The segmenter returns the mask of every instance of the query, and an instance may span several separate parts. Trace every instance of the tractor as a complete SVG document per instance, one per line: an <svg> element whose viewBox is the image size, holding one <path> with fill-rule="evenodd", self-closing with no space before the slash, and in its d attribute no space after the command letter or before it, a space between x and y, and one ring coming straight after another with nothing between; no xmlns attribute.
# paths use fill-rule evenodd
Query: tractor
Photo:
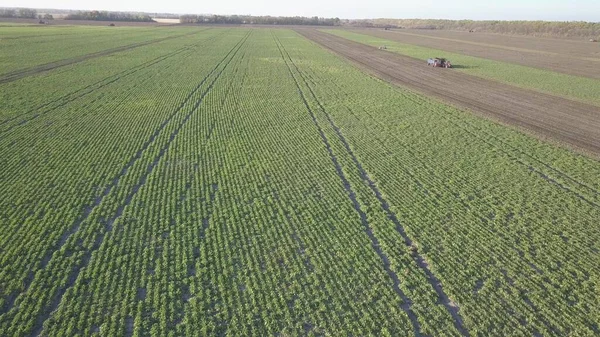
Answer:
<svg viewBox="0 0 600 337"><path fill-rule="evenodd" d="M452 68L451 62L448 60L444 58L430 58L427 60L427 64L433 67L439 67L448 68Z"/></svg>

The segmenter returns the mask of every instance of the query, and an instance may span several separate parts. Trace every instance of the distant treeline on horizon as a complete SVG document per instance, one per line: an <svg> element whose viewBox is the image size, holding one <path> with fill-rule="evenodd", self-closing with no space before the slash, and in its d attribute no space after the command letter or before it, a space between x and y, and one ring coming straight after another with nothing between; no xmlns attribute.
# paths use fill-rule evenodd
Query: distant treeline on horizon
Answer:
<svg viewBox="0 0 600 337"><path fill-rule="evenodd" d="M64 19L67 20L81 20L104 21L111 21L134 22L155 22L149 15L145 14L135 13L137 14L122 12L118 12L98 11L94 10L92 11L79 11L75 13L68 14Z"/></svg>
<svg viewBox="0 0 600 337"><path fill-rule="evenodd" d="M158 18L179 18L181 23L194 24L250 24L273 25L302 25L325 26L352 26L356 27L425 29L436 30L456 30L532 36L587 38L594 40L600 40L600 22L566 21L537 21L463 20L428 19L348 19L313 17L303 17L232 15L181 15L164 13L160 14L154 14L139 12L114 12L93 10L89 11L82 11L39 9L45 15L38 14L38 10L30 8L0 8L0 17L9 18L20 18L53 20L52 14L66 15L65 20L119 21L138 22L153 22L151 15Z"/></svg>
<svg viewBox="0 0 600 337"><path fill-rule="evenodd" d="M341 25L341 20L337 18L305 17L295 16L297 17L286 17L260 16L238 15L184 15L180 16L180 23L195 23L218 24L253 24L276 25L303 25L326 26L336 26Z"/></svg>
<svg viewBox="0 0 600 337"><path fill-rule="evenodd" d="M0 11L0 17L5 18L20 18L35 19L37 16L37 12L35 9L25 8L1 8Z"/></svg>
<svg viewBox="0 0 600 337"><path fill-rule="evenodd" d="M600 23L577 21L566 21L562 22L554 21L523 21L475 20L454 20L432 19L358 19L356 20L343 20L344 25L363 27L388 28L399 28L441 30L457 30L477 32L484 32L532 36L600 38Z"/></svg>

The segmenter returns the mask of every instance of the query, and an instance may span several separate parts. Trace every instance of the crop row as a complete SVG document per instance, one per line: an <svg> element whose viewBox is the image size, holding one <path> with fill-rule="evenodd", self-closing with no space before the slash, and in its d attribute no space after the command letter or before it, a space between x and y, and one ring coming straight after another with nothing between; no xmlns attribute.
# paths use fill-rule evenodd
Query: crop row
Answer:
<svg viewBox="0 0 600 337"><path fill-rule="evenodd" d="M596 334L598 323L598 234L594 221L600 216L597 201L596 162L544 144L536 140L407 91L392 87L368 76L290 30L214 28L161 46L166 49L135 61L119 58L111 72L98 58L98 76L78 82L82 92L60 90L21 110L39 116L0 135L4 169L0 197L0 330L16 336L52 335L166 336L331 335L434 336ZM90 65L83 64L43 77L47 83L88 71ZM16 93L7 94L17 103Z"/></svg>
<svg viewBox="0 0 600 337"><path fill-rule="evenodd" d="M158 28L137 30L132 34L131 28L121 27L111 31L106 27L88 29L74 28L75 32L66 38L61 35L50 37L43 36L38 39L17 39L3 38L0 56L4 60L0 69L0 75L55 61L93 53L112 48L134 44L159 38L173 36L188 32L190 29L180 28ZM21 31L31 30L31 27L22 27Z"/></svg>
<svg viewBox="0 0 600 337"><path fill-rule="evenodd" d="M542 144L536 140L410 93L380 86L372 89L372 80L367 80L324 55L319 62L314 54L298 52L296 58L312 60L305 67L309 81L323 101L331 105L331 113L367 172L372 176L406 225L409 236L413 237L461 309L471 330L500 332L506 326L506 333L515 329L530 329L523 334L593 333L597 327L592 308L598 304L591 294L597 269L597 245L592 238L599 234L593 224L598 217L596 181L594 175L598 167L596 161ZM542 160L544 152L551 153L562 168L556 169L553 162ZM578 175L585 172L587 182ZM324 69L330 69L329 74L323 77ZM589 169L578 170L580 164ZM577 284L586 284L578 289Z"/></svg>
<svg viewBox="0 0 600 337"><path fill-rule="evenodd" d="M74 159L63 159L72 166L63 165L64 174L58 175L47 168L53 161L41 162L39 166L26 164L27 169L48 172L48 177L40 179L41 188L49 189L53 193L46 202L35 194L36 185L28 184L33 190L25 190L22 199L12 199L12 209L35 206L47 214L52 212L58 215L45 218L48 222L27 218L25 224L31 219L35 225L27 226L27 230L37 230L48 235L32 237L26 246L13 246L2 255L6 266L3 281L6 294L14 294L22 285L23 273L41 268L24 294L23 301L16 299L19 309L11 311L12 307L4 305L7 312L3 319L22 313L27 317L36 312L42 315L44 305L37 296L27 297L36 292L35 287L47 287L55 290L46 292L45 296L61 292L60 284L53 284L51 280L42 281L45 273L50 277L56 277L56 268L62 269L69 264L60 259L79 258L78 265L85 265L85 261L101 241L101 237L83 239L86 233L96 233L103 227L110 229L110 213L118 213L122 206L144 181L143 171L151 170L155 156L160 154L178 129L177 125L184 124L192 106L210 86L224 64L220 50L233 47L236 35L214 44L217 51L212 55L207 55L197 66L197 75L205 71L204 79L187 75L184 69L163 68L164 73L159 85L146 83L132 94L136 99L123 106L124 98L108 101L115 103L114 107L100 103L96 110L88 108L73 121L69 121L60 127L58 131L73 135L73 131L81 133L83 147L74 140L75 149L69 149L64 137L56 137L56 130L46 130L46 136L37 142L48 147L39 146L31 147L33 151L46 151L50 148ZM16 227L11 231L9 226L3 239L10 240L12 235L22 235L20 229L23 223L17 216L28 214L21 209L8 218ZM58 249L47 264L36 265L44 252ZM115 111L114 120L110 124L103 115L93 111ZM24 300L35 298L37 310L27 309ZM59 112L53 112L53 118L70 118L72 111L68 110L61 116ZM96 127L103 137L94 137L89 127ZM173 84L171 94L162 87L170 80ZM80 188L88 192L73 191L73 184L85 184ZM170 97L170 101L162 105L156 103L162 97ZM24 259L24 264L17 264L12 256ZM88 251L83 257L72 252L81 250ZM98 128L99 123L93 119L105 120L103 126ZM96 158L90 155L89 148L95 149ZM60 156L52 155L52 159L62 162ZM64 197L71 198L72 204L65 203ZM58 218L65 222L60 225L54 221ZM73 179L73 173L79 174L80 179ZM91 198L82 198L83 193L90 195L91 191ZM82 160L79 150L87 154ZM119 125L128 133L119 132ZM14 268L26 268L20 273ZM106 143L107 137L112 137L112 141ZM64 245L57 247L54 243L58 242ZM195 60L187 55L188 62ZM88 173L80 170L87 167ZM187 97L180 95L188 91ZM124 156L127 152L131 153L130 157ZM147 134L154 128L154 134ZM25 324L19 328L29 328ZM27 158L29 153L20 156ZM89 160L87 165L81 161ZM128 114L135 113L137 118ZM229 52L226 58L232 58ZM81 212L72 212L78 208ZM104 147L106 152L99 152ZM72 197L79 194L79 199ZM213 64L215 69L209 71Z"/></svg>

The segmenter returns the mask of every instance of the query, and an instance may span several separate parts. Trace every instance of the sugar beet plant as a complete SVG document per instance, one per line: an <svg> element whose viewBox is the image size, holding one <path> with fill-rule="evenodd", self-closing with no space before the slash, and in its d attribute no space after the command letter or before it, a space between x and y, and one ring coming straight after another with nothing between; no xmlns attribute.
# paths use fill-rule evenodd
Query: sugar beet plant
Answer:
<svg viewBox="0 0 600 337"><path fill-rule="evenodd" d="M593 335L598 333L598 235L600 167L597 161L574 154L372 78L290 30L206 28L190 34L115 54L110 60L102 57L1 85L7 108L1 112L0 141L2 172L0 255L0 331L16 336L160 336L371 335L384 336ZM41 96L28 102L35 91Z"/></svg>

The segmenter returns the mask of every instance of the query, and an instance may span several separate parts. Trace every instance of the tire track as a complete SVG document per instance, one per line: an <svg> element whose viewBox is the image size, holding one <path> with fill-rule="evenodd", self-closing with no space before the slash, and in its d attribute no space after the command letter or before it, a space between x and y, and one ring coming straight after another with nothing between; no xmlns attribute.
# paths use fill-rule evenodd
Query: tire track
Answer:
<svg viewBox="0 0 600 337"><path fill-rule="evenodd" d="M5 133L16 127L27 123L39 117L40 116L51 112L91 93L138 72L139 71L146 69L167 59L189 50L198 45L199 43L208 41L217 36L214 36L208 39L200 41L192 46L187 46L145 62L136 66L115 74L109 76L96 82L55 99L32 109L22 114L7 119L0 122L0 126L15 120L56 103L61 102L61 103L20 122L20 123L13 125L6 129L0 131L0 133ZM202 30L196 33L202 32L207 30Z"/></svg>
<svg viewBox="0 0 600 337"><path fill-rule="evenodd" d="M210 221L214 213L215 201L219 188L218 183L212 183L210 189L211 187L208 200L203 200L208 202L209 211L207 216L202 219L202 225L198 231L198 235L200 242L204 241L206 233L210 225ZM183 313L175 319L171 324L175 326L179 325L183 320L185 316L185 310L189 302L189 300L192 296L188 285L183 285L183 293L182 300L184 303ZM192 248L193 252L191 261L193 265L187 265L187 277L196 277L196 264L200 257L200 248L196 246Z"/></svg>
<svg viewBox="0 0 600 337"><path fill-rule="evenodd" d="M403 302L401 308L407 315L413 327L414 332L416 336L421 336L421 328L415 313L411 310L412 302L402 291L399 286L400 281L397 275L391 270L389 259L381 249L378 240L373 233L367 219L366 215L362 210L359 202L337 159L324 132L318 122L295 75L282 50L284 47L276 37L271 32L281 55L295 83L302 101L318 131L322 141L328 152L330 158L335 167L337 174L340 179L355 210L359 215L363 226L371 242L371 246L381 260L384 268L388 275L393 280L393 289Z"/></svg>
<svg viewBox="0 0 600 337"><path fill-rule="evenodd" d="M437 178L443 187L449 191L452 190L436 172L424 162L420 160L418 155L412 152L410 149L406 148L408 155L412 158L416 158L419 163L425 168L426 173ZM403 171L413 180L426 195L429 195L430 190L424 186L415 175L405 168ZM540 269L530 259L523 259L522 263L516 261L517 265L530 268L540 274ZM559 334L557 329L545 315L539 319L549 330L553 331L557 334ZM375 135L370 136L375 139L384 150L391 153L385 142ZM526 317L527 314L538 313L538 309L530 303L526 303L528 307L529 313L523 313L521 317ZM465 209L471 209L465 199L455 195L457 199ZM513 246L508 246L507 250L514 250L521 258L525 258L523 252L519 249ZM366 115L378 125L382 126L381 122L366 111ZM504 241L505 236L495 231L488 231L493 235L501 237ZM351 115L358 120L361 120L356 113L347 107ZM516 262L513 260L508 260L500 258L505 265ZM519 320L524 326L529 323L523 318ZM489 209L494 209L488 202L482 201ZM404 165L396 158L394 158L400 166ZM392 135L392 138L401 141L397 136ZM531 326L534 335L536 335L535 328ZM441 197L438 193L434 192L435 197ZM511 287L517 288L511 280ZM494 254L494 259L499 259L499 256ZM482 217L479 219L484 222L487 220ZM504 253L500 255L504 258ZM583 274L585 271L580 269Z"/></svg>
<svg viewBox="0 0 600 337"><path fill-rule="evenodd" d="M460 129L490 146L490 147L503 153L512 161L525 167L529 170L537 174L545 180L568 192L574 193L576 196L592 206L599 207L598 203L588 199L581 193L589 193L593 199L597 199L600 195L600 191L579 180L543 161L535 156L504 141L500 137L488 132L483 129L468 122L462 122L465 124L490 138L493 138L504 147L499 146L491 142L469 129L459 122L457 122L443 114L440 116ZM540 164L564 179L571 182L582 189L588 192L582 192L578 190L572 190L573 187L566 186L552 178L541 170L530 164L524 162L518 158L519 154L525 157L530 157L532 161ZM418 104L423 104L423 102L413 100ZM507 148L512 149L512 153L505 149Z"/></svg>
<svg viewBox="0 0 600 337"><path fill-rule="evenodd" d="M556 332L554 333L558 333L556 328L551 324L547 317L544 317L540 318L541 322L550 330ZM531 268L539 272L539 270L533 263L529 261L525 261ZM536 307L530 304L527 304L534 313L539 311ZM378 141L382 146L385 149L389 151L382 141L378 139ZM464 206L468 208L469 206L463 202L465 201L461 199L460 201L463 205ZM553 181L555 183L560 187L564 189L566 189L564 186L560 185L560 183ZM414 177L408 172L407 172L414 180L418 182L415 177ZM369 115L372 119L374 119L378 124L379 122L373 117ZM331 126L338 130L340 130L334 125ZM533 168L529 166L529 170L533 170ZM520 162L523 165L527 165L526 163ZM442 180L442 184L445 186L444 182ZM331 122L332 124L332 122L328 116L328 118ZM396 139L398 137L392 136ZM536 173L543 174L543 173L536 172ZM432 172L430 168L428 168L431 172ZM548 179L548 176L544 178ZM522 252L519 254L522 256ZM471 132L467 130L466 130L464 131ZM377 139L376 135L375 138ZM514 159L517 160L519 159Z"/></svg>
<svg viewBox="0 0 600 337"><path fill-rule="evenodd" d="M397 230L402 237L406 246L409 248L414 247L414 243L407 234L397 218L396 214L391 210L388 202L382 195L375 183L366 172L358 160L341 131L333 121L328 113L308 83L306 79L300 70L294 63L290 56L284 48L285 53L308 89L310 94L332 127L360 173L362 179L370 188L375 195L387 216L394 224ZM412 257L418 267L424 271L430 284L437 294L447 311L451 314L455 328L464 336L469 336L469 332L465 327L462 319L459 313L459 308L447 295L444 291L440 280L434 275L425 259L419 253L415 252Z"/></svg>
<svg viewBox="0 0 600 337"><path fill-rule="evenodd" d="M298 253L302 258L304 264L309 274L310 273L314 272L315 267L310 258L306 253L307 248L306 245L298 233L298 226L294 224L294 223L290 215L290 211L285 207L275 186L270 184L270 179L267 179L267 183L271 186L271 192L278 207L283 210L284 215L288 225L292 230L292 238L298 246Z"/></svg>
<svg viewBox="0 0 600 337"><path fill-rule="evenodd" d="M69 65L82 62L94 58L105 56L124 51L152 44L168 40L191 35L198 33L197 31L192 32L180 35L172 36L141 42L97 52L84 55L72 58L61 60L32 67L7 73L0 76L0 84L9 83L28 76L35 75Z"/></svg>
<svg viewBox="0 0 600 337"><path fill-rule="evenodd" d="M99 87L81 95L43 112L35 114L29 118L23 120L16 124L14 124L5 129L0 132L0 141L10 136L10 132L16 128L26 125L40 117L42 117L78 99L96 91L97 90L119 80L121 78L118 78L107 83ZM153 73L141 79L135 86L130 86L122 91L123 95L120 99L119 105L123 104L131 95L134 89L143 83L145 83L157 75L157 73ZM81 106L80 110L88 112L88 107L92 106L99 101L104 100L105 98L103 92L101 94ZM87 114L82 112L81 116L85 116ZM164 69L170 66L166 65ZM125 76L131 75L129 73Z"/></svg>
<svg viewBox="0 0 600 337"><path fill-rule="evenodd" d="M355 32L382 39L386 39L405 44L419 46L423 48L429 48L476 58L491 60L565 74L572 76L577 76L594 79L600 79L600 72L595 63L600 61L589 53L594 48L577 48L581 54L572 50L574 46L567 40L559 40L553 41L554 51L537 49L540 39L530 39L527 44L522 44L518 47L505 45L495 42L491 35L483 41L469 41L474 35L466 36L468 39L461 39L430 35L426 33L422 34L398 31L367 30L362 29ZM496 38L507 37L497 35ZM485 36L478 34L478 38ZM584 52L588 57L582 56Z"/></svg>
<svg viewBox="0 0 600 337"><path fill-rule="evenodd" d="M226 55L201 81L186 97L175 110L154 132L150 137L129 161L113 179L112 183L105 188L102 194L95 199L93 204L85 207L82 214L66 232L62 234L56 247L46 253L42 259L40 270L44 270L56 251L60 251L67 242L70 237L78 231L82 223L88 219L91 214L103 201L106 196L110 193L112 189L118 187L120 180L137 161L141 158L143 153L150 147L165 128L175 117L201 88L201 87L215 72L216 76L189 114L184 119L183 123L176 129L177 133L183 124L188 120L192 113L199 105L214 83L233 58L245 40L243 37ZM6 299L5 306L0 314L6 313L13 309L14 303L17 296L11 294ZM26 293L34 280L33 274L27 280L22 294ZM170 144L177 134L172 134L167 144ZM225 66L217 74L217 70L223 64ZM140 186L136 185L134 188L134 195ZM165 148L162 148L160 154L164 154ZM125 202L127 203L131 202L130 196ZM153 168L157 161L149 165ZM107 223L107 227L113 225ZM228 58L228 62L224 63ZM230 54L233 57L229 58ZM122 212L122 207L119 211Z"/></svg>
<svg viewBox="0 0 600 337"><path fill-rule="evenodd" d="M206 89L201 95L182 121L171 134L166 144L162 147L157 155L154 159L148 166L130 193L126 196L124 204L120 205L113 217L108 220L105 224L105 231L99 234L94 244L91 249L86 250L81 264L75 267L69 276L67 284L63 287L54 295L50 305L42 310L42 315L36 318L32 336L39 336L43 330L43 323L50 318L59 306L65 293L75 284L81 271L88 266L93 253L99 249L106 235L113 230L114 223L121 217L126 207L130 205L137 192L145 185L147 179L161 159L168 150L173 141L187 122L203 101L223 72L235 57L252 32L250 31L234 46L209 74L201 82L193 92L194 93L198 91L203 83L213 74L216 74ZM223 65L222 69L217 72L217 70L222 63ZM184 107L185 102L179 106Z"/></svg>
<svg viewBox="0 0 600 337"><path fill-rule="evenodd" d="M202 200L207 206L207 216L202 219L202 225L199 230L198 235L199 240L197 245L192 246L192 255L191 264L188 264L187 269L187 277L192 278L196 276L196 267L201 255L200 247L204 242L206 235L206 233L210 226L210 221L214 214L215 207L215 202L219 188L219 183L212 183L211 185L208 199L203 198ZM183 310L171 323L172 326L177 326L182 322L186 315L186 309L189 303L189 299L196 295L191 293L189 284L183 284ZM204 149L214 134L214 129L216 124L214 120L209 126L208 133L201 147ZM220 102L221 106L224 106L226 100L234 87L233 82L231 80L223 95L223 99ZM241 82L237 85L243 86L248 72L243 73ZM230 77L235 78L238 76L239 68L239 63L234 70L234 74ZM246 55L246 51L244 51L240 58L242 61ZM190 188L186 186L186 189L183 194ZM190 181L194 178L190 175Z"/></svg>

